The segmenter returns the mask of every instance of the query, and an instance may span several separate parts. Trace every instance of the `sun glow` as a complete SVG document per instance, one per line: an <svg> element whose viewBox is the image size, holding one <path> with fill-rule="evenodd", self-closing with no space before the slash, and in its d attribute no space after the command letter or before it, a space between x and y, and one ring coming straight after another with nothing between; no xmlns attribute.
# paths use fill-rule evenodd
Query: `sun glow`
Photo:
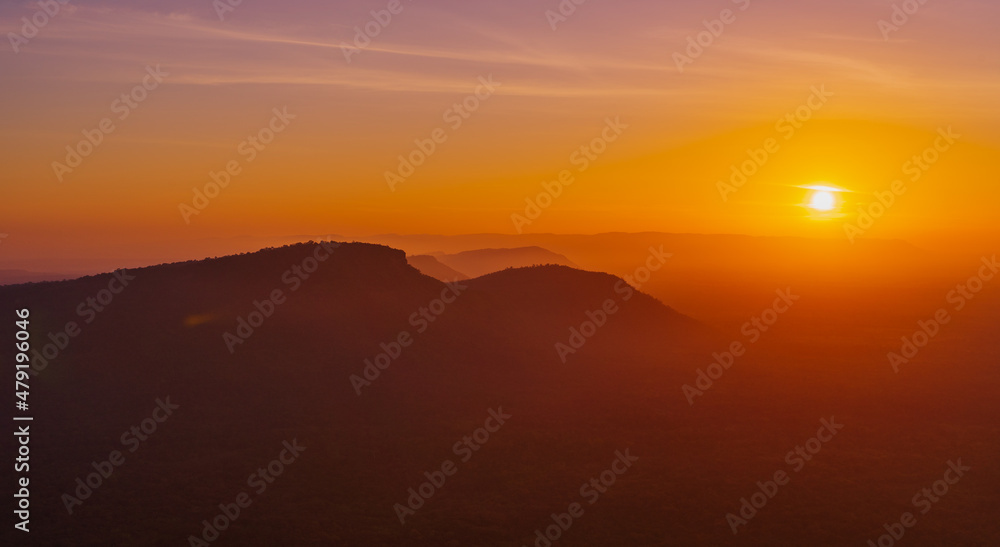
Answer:
<svg viewBox="0 0 1000 547"><path fill-rule="evenodd" d="M828 185L811 185L800 187L809 191L802 205L812 212L812 217L818 219L827 219L840 216L839 211L843 203L840 194L848 191L841 188Z"/></svg>
<svg viewBox="0 0 1000 547"><path fill-rule="evenodd" d="M834 194L828 191L815 191L812 195L809 203L809 207L818 211L831 211L835 209L837 204L837 200Z"/></svg>

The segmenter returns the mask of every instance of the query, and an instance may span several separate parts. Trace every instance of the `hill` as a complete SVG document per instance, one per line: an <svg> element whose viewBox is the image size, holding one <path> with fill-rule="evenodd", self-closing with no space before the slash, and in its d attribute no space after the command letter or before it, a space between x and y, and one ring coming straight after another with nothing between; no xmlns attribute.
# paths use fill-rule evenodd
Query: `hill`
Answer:
<svg viewBox="0 0 1000 547"><path fill-rule="evenodd" d="M549 462L587 458L600 463L627 442L606 426L606 389L646 382L652 369L661 379L685 374L697 349L694 338L711 339L712 332L631 288L628 301L615 291L619 278L560 267L511 270L450 286L419 273L400 251L376 245L309 243L214 259L161 265L58 282L0 287L3 309L30 309L35 375L30 381L34 429L61 432L32 437L35 539L50 544L183 544L240 492L248 489L248 474L274 460L289 441L308 448L224 533L220 544L433 545L503 541L525 517L544 517L548 505L525 504L522 498L550 479ZM497 408L515 417L442 493L402 526L393 509L434 465L449 457L460 462L452 447L475 430ZM88 496L73 491L117 449L126 460ZM572 334L611 298L618 302L581 346L571 341ZM638 332L658 331L664 339L632 347ZM166 420L155 424L150 418L160 404L177 405ZM139 442L129 428L143 424L156 429ZM558 343L573 344L574 350L563 363ZM596 429L600 435L571 433L572 428Z"/></svg>
<svg viewBox="0 0 1000 547"><path fill-rule="evenodd" d="M452 254L442 253L433 254L439 261L459 271L464 272L471 277L477 277L508 268L515 268L551 264L577 267L574 263L564 256L536 246L527 247L475 249Z"/></svg>

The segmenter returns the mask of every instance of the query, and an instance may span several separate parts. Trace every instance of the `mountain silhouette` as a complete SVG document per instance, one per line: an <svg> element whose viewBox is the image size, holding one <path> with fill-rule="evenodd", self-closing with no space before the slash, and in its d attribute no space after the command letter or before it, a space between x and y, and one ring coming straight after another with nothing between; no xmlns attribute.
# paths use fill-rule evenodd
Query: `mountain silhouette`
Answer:
<svg viewBox="0 0 1000 547"><path fill-rule="evenodd" d="M433 255L440 262L471 277L477 277L507 268L524 267L538 265L553 264L577 267L574 263L564 256L537 246L510 248L490 248L470 250L452 254L442 253L437 253Z"/></svg>
<svg viewBox="0 0 1000 547"><path fill-rule="evenodd" d="M54 544L128 544L141 536L147 545L184 544L240 492L248 490L247 475L276 458L287 441L306 446L300 457L221 534L226 543L261 545L430 545L498 542L512 533L500 526L484 530L475 520L503 515L508 524L540 517L564 495L557 488L528 505L522 499L535 484L553 479L549 462L580 459L564 472L571 483L584 468L582 457L608 461L635 440L612 424L627 424L633 411L621 406L654 377L673 390L716 334L610 275L557 266L505 270L450 286L418 272L401 251L378 245L310 242L235 256L147 267L71 280L0 287L2 309L30 309L33 367L31 402L35 428L61 433L33 436L31 449L44 473L32 474L34 538ZM445 457L460 461L452 447L497 409L514 417L427 505L401 526L394 509ZM178 408L141 443L125 433L166 401ZM84 499L78 482L97 470L118 449L126 460ZM589 320L588 326L577 348L570 339ZM99 530L87 525L96 514L108 525ZM557 343L575 349L561 360ZM535 525L527 524L522 535L530 538ZM600 311L611 300L616 312ZM396 346L405 331L409 344Z"/></svg>

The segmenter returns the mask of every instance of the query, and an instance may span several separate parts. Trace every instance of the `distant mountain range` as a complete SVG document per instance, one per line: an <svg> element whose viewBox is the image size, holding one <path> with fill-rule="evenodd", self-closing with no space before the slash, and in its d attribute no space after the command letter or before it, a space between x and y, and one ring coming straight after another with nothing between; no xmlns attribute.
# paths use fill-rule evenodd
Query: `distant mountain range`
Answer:
<svg viewBox="0 0 1000 547"><path fill-rule="evenodd" d="M422 273L441 281L452 281L469 279L469 276L448 266L439 260L439 258L431 255L411 255L407 257L408 263L417 269Z"/></svg>
<svg viewBox="0 0 1000 547"><path fill-rule="evenodd" d="M516 268L540 265L563 265L576 268L575 264L566 257L536 246L528 247L493 249L479 249L450 254L444 253L435 253L431 255L415 255L408 258L410 263L428 275L444 281L449 281L456 278L461 279L481 276L508 268Z"/></svg>

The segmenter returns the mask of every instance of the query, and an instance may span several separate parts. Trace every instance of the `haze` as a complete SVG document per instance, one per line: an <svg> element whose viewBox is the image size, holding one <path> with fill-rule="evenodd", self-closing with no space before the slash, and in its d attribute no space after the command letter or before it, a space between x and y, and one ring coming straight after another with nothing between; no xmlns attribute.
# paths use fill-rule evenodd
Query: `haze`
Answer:
<svg viewBox="0 0 1000 547"><path fill-rule="evenodd" d="M573 170L575 181L535 220L519 229L526 233L672 232L845 237L843 225L896 179L907 178L907 192L863 237L904 239L923 248L976 250L997 240L999 75L1000 37L992 31L1000 6L987 1L929 1L886 39L877 22L893 15L890 2L586 2L553 28L544 12L558 9L558 2L407 2L370 44L346 59L343 48L386 2L247 2L220 16L210 0L174 2L73 1L26 43L0 52L3 151L2 260L11 267L61 271L95 270L81 259L103 256L118 266L197 256L191 242L214 238L337 233L352 237L386 233L518 233L512 218L564 170ZM850 190L842 219L816 222L802 207L805 186L819 182ZM722 200L717 184L773 136L782 148L737 192ZM448 137L414 174L391 190L385 174L439 127ZM902 171L907 162L933 144L939 129L950 128L961 138L915 183ZM679 72L674 56L726 8L736 17L703 52ZM235 159L241 172L203 211L186 219L179 209ZM105 117L116 125L88 158L60 178L54 167ZM270 122L276 107L296 117L250 162L236 148ZM806 104L815 86L833 95L787 141L774 122ZM628 128L580 173L571 154L601 135L609 117ZM456 130L445 119L448 109L474 92L483 76L500 84ZM143 82L149 66L169 74L133 108L112 110L114 101ZM17 33L37 6L17 1L0 6L4 30Z"/></svg>

